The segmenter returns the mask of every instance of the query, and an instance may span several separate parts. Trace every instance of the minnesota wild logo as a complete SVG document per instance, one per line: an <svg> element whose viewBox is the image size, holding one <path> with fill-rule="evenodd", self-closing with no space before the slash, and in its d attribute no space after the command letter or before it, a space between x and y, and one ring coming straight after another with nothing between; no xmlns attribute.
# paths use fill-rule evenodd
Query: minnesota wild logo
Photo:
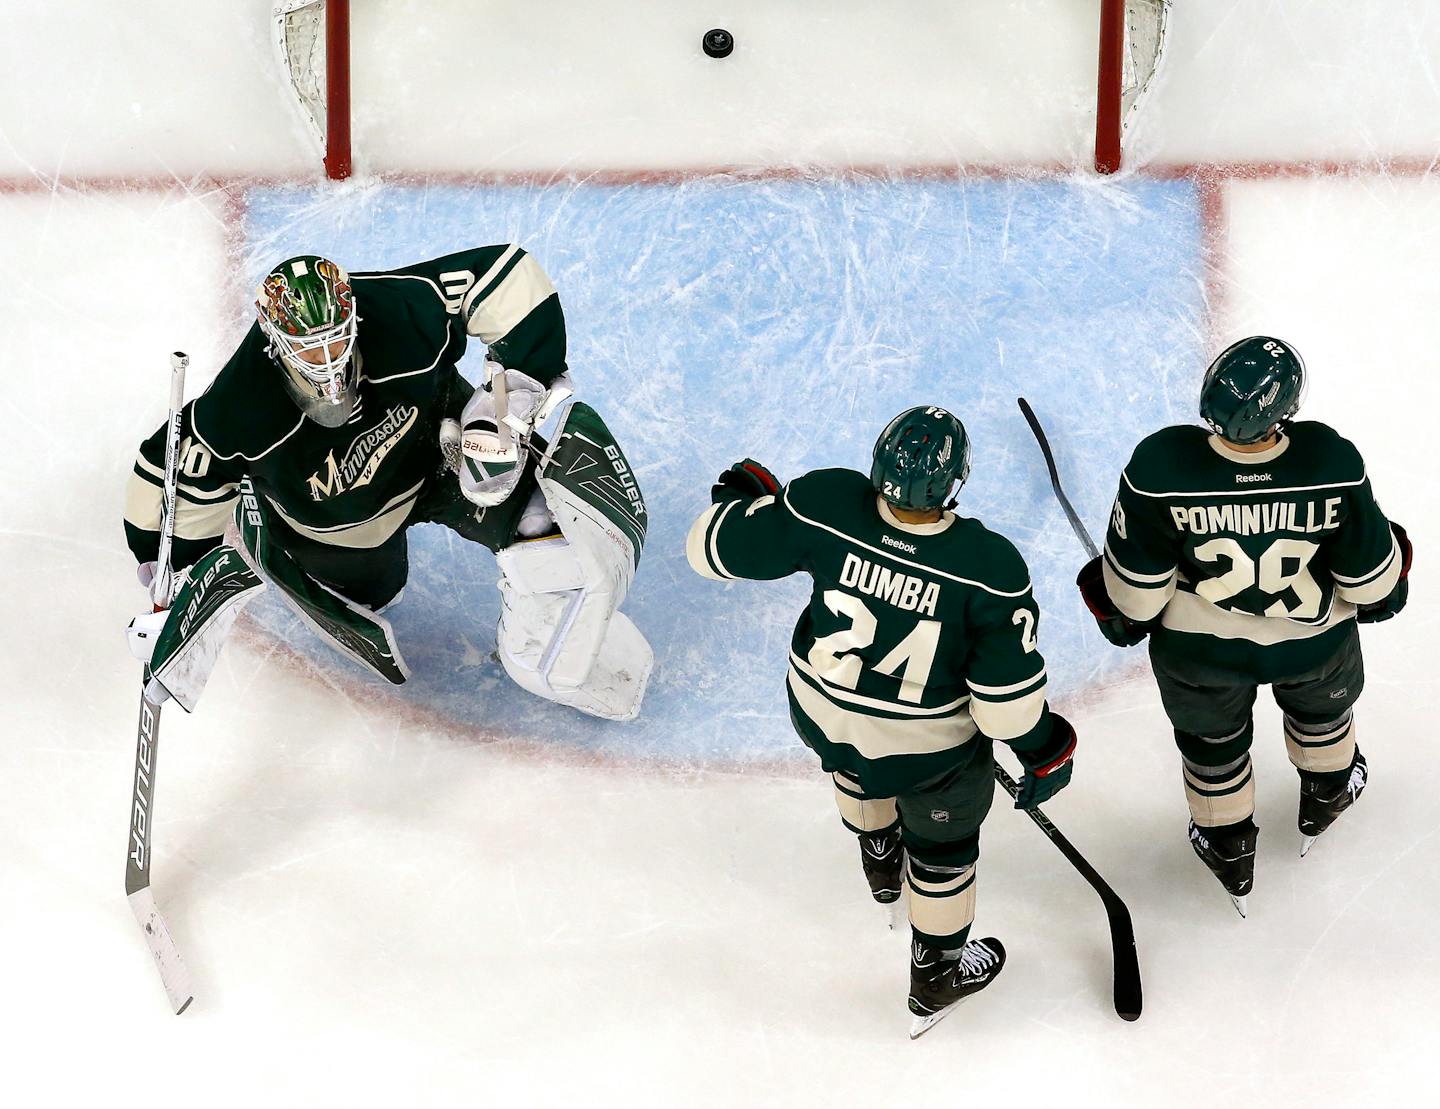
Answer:
<svg viewBox="0 0 1440 1109"><path fill-rule="evenodd" d="M317 502L369 484L386 457L416 424L418 417L418 407L411 405L398 405L389 409L379 423L358 435L337 460L334 450L327 454L324 466L309 477L307 483L312 499Z"/></svg>

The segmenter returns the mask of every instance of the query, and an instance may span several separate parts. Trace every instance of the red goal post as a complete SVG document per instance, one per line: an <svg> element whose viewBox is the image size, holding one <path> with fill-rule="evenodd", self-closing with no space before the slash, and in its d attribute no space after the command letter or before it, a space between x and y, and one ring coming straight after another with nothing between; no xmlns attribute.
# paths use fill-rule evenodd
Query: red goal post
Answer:
<svg viewBox="0 0 1440 1109"><path fill-rule="evenodd" d="M327 177L338 180L350 177L352 170L350 80L350 0L279 0L273 11L273 34L283 73L295 95L298 111L311 137L320 147Z"/></svg>
<svg viewBox="0 0 1440 1109"><path fill-rule="evenodd" d="M278 0L273 10L274 42L301 119L323 157L326 175L332 179L346 179L352 174L350 66L350 0ZM1163 54L1165 27L1171 0L1101 0L1095 152L1095 169L1103 175L1120 169L1124 134L1155 74Z"/></svg>
<svg viewBox="0 0 1440 1109"><path fill-rule="evenodd" d="M1162 59L1167 18L1171 0L1102 0L1100 22L1095 157L1095 170L1102 174L1114 173L1121 167L1124 131L1135 117L1140 103L1150 87Z"/></svg>

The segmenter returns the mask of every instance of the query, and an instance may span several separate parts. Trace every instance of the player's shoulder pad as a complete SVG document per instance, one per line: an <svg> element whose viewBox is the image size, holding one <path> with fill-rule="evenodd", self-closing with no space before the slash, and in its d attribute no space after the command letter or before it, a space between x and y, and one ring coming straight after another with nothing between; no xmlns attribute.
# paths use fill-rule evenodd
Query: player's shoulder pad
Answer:
<svg viewBox="0 0 1440 1109"><path fill-rule="evenodd" d="M1173 425L1159 430L1147 436L1138 443L1124 469L1124 479L1134 490L1148 492L1159 492L1174 485L1168 478L1177 471L1189 471L1197 458L1207 462L1213 453L1209 446L1209 431L1197 425Z"/></svg>
<svg viewBox="0 0 1440 1109"><path fill-rule="evenodd" d="M1009 597L1025 594L1031 589L1031 577L1025 560L1012 541L975 518L957 516L954 523L946 533L965 560L966 576L976 580L986 592Z"/></svg>
<svg viewBox="0 0 1440 1109"><path fill-rule="evenodd" d="M855 471L843 468L827 468L806 472L786 483L783 490L783 499L794 513L806 518L822 519L834 506L852 503L857 498L874 497L874 491L867 477Z"/></svg>
<svg viewBox="0 0 1440 1109"><path fill-rule="evenodd" d="M1292 441L1292 449L1308 460L1313 458L1327 470L1336 474L1337 480L1359 481L1365 476L1366 470L1364 461L1357 447L1333 428L1321 421L1295 421L1285 431Z"/></svg>

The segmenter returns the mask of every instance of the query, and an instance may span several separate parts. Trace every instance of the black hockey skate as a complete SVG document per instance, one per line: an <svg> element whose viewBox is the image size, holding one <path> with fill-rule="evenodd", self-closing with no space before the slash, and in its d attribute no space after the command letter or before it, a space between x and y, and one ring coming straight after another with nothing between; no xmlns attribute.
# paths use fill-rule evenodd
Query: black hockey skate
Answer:
<svg viewBox="0 0 1440 1109"><path fill-rule="evenodd" d="M916 1039L950 1013L960 1001L984 988L1000 973L1006 958L1005 949L998 939L989 937L964 944L958 958L945 959L939 950L912 939L911 982L908 1007L913 1016L909 1038Z"/></svg>
<svg viewBox="0 0 1440 1109"><path fill-rule="evenodd" d="M1368 781L1367 761L1357 748L1344 783L1334 784L1330 775L1314 775L1300 772L1301 787L1297 826L1302 835L1301 858L1306 855L1317 838L1344 812L1353 805L1363 791Z"/></svg>
<svg viewBox="0 0 1440 1109"><path fill-rule="evenodd" d="M874 900L883 905L891 905L899 899L901 890L903 854L900 828L898 824L890 828L879 832L859 834L862 867Z"/></svg>
<svg viewBox="0 0 1440 1109"><path fill-rule="evenodd" d="M1246 917L1246 899L1252 887L1258 834L1258 828L1250 817L1238 823L1211 828L1199 828L1192 819L1189 826L1189 840L1196 854L1221 882L1241 916Z"/></svg>

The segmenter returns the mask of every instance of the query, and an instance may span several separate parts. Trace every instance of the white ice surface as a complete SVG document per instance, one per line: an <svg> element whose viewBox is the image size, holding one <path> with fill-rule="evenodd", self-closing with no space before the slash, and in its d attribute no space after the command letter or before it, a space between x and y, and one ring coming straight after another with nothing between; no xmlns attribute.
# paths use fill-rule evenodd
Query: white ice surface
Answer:
<svg viewBox="0 0 1440 1109"><path fill-rule="evenodd" d="M1439 1026L1434 847L1439 808L1429 767L1439 627L1427 565L1438 544L1434 456L1440 189L1430 177L1238 182L1226 187L1225 306L1217 331L1272 330L1297 344L1315 372L1308 413L1334 422L1363 448L1384 507L1409 527L1420 555L1411 605L1402 619L1365 632L1368 688L1358 719L1374 778L1359 808L1299 861L1291 772L1270 706L1258 713L1261 856L1249 921L1241 921L1186 847L1177 767L1159 704L1145 675L1069 705L1085 739L1077 780L1051 813L1131 901L1146 979L1146 1016L1126 1026L1108 1012L1108 952L1098 903L1026 821L997 808L986 826L978 928L1004 936L1014 961L991 990L917 1044L905 1041L904 944L863 897L852 844L837 828L824 783L800 772L657 771L447 733L431 719L383 712L328 685L326 671L253 635L230 648L198 714L166 713L162 730L154 884L200 994L184 1018L172 1017L121 892L120 869L137 684L118 631L139 602L116 516L133 442L160 419L165 352L179 345L212 366L231 342L222 197L152 189L0 195L0 355L7 433L0 478L0 574L9 586L1 673L0 1038L6 1104L293 1105L797 1105L934 1100L1022 1106L1424 1106L1440 1102L1431 1056ZM170 5L28 6L10 11L0 111L0 170L98 174L291 173L311 163L268 76L262 5ZM1330 4L1194 4L1209 29L1158 91L1178 160L1435 154L1435 22L1428 4L1342 5L1370 15L1346 24ZM784 133L727 154L673 129L667 105L654 117L656 138L603 165L688 164L845 147L844 134ZM850 148L854 157L929 160L958 143L939 123L907 149L867 123ZM1225 49L1254 40L1265 63L1287 73L1289 111L1273 115ZM965 157L1071 159L1087 138L1052 133L1033 148L974 144ZM531 168L568 150L560 143L524 148L510 165ZM457 146L417 139L389 167ZM587 74L574 95L612 95L610 74ZM506 164L472 148L452 156L466 170ZM994 7L1017 21L1054 7L1018 1ZM700 31L736 9L714 5L693 20ZM639 119L632 90L611 117ZM450 33L414 15L438 48ZM786 67L751 74L786 87ZM1077 72L1063 96L1087 96Z"/></svg>

